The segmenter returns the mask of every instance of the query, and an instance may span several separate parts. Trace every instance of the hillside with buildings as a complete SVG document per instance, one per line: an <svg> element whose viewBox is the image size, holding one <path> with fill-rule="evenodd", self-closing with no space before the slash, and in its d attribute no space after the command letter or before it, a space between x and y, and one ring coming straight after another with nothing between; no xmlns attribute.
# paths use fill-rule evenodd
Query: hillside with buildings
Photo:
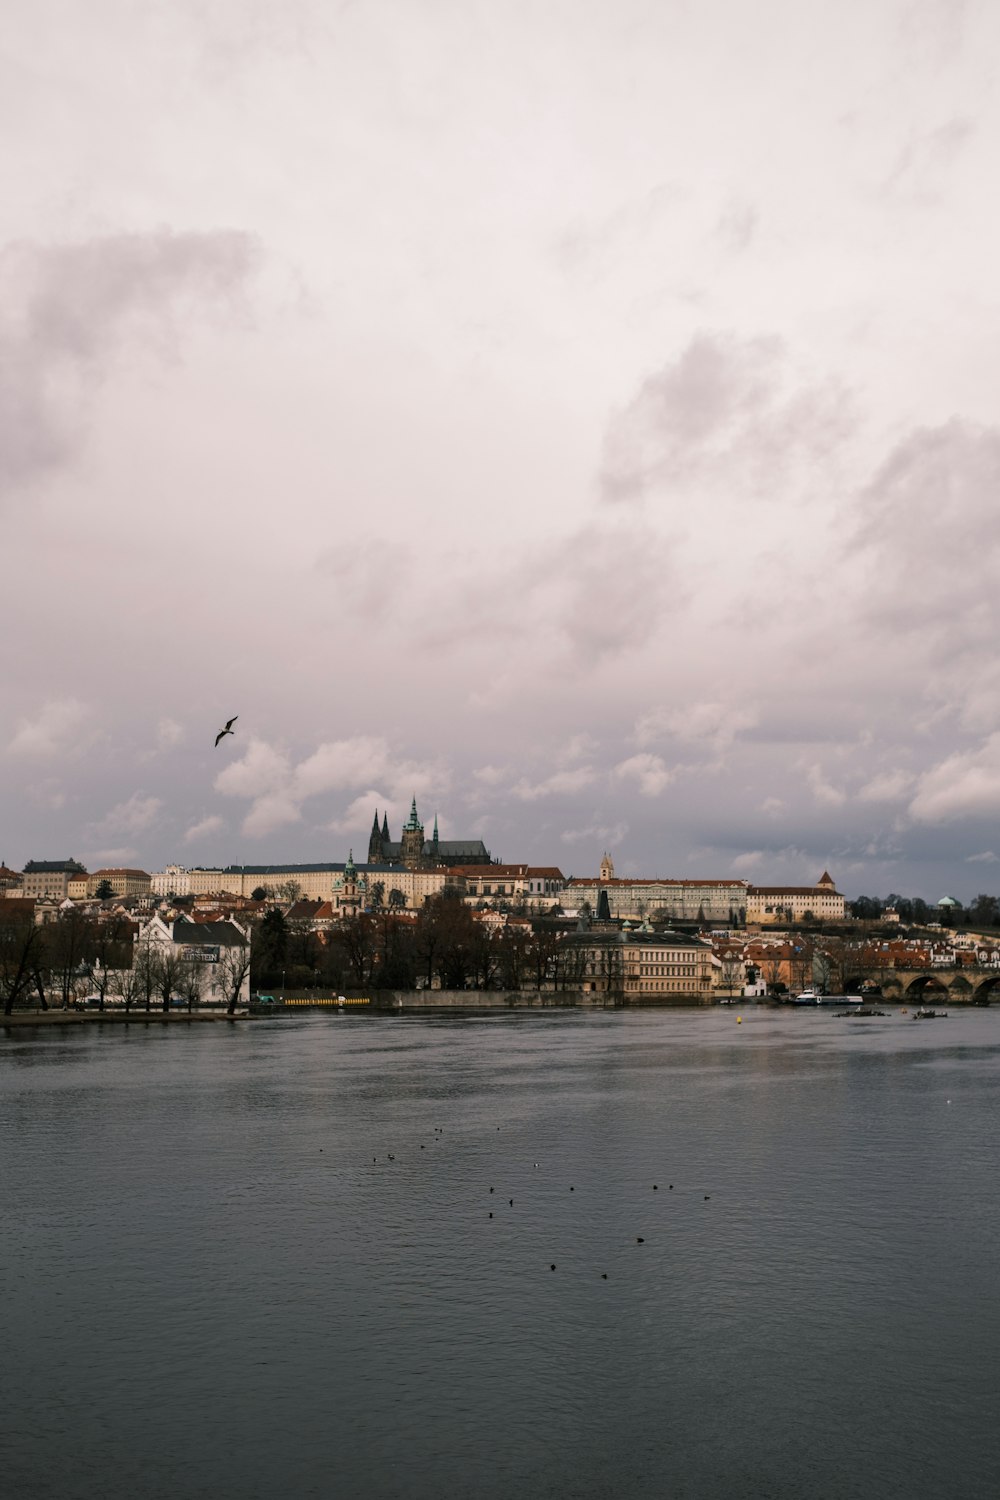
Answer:
<svg viewBox="0 0 1000 1500"><path fill-rule="evenodd" d="M309 993L361 988L527 992L615 1004L700 1003L737 998L780 998L808 988L883 995L936 987L959 999L988 998L1000 970L1000 945L989 934L1000 921L1000 903L983 895L966 914L953 897L943 897L934 909L902 898L845 900L826 870L813 885L754 884L736 877L619 876L608 852L593 876L566 875L558 866L499 861L479 840L441 840L436 819L428 838L414 802L397 841L376 810L363 863L349 850L344 861L200 867L172 863L155 872L107 866L89 872L77 859L30 859L20 872L0 863L0 999L7 1010L30 1003L111 1005L244 1004L254 988ZM966 930L965 919L979 919L979 935Z"/></svg>

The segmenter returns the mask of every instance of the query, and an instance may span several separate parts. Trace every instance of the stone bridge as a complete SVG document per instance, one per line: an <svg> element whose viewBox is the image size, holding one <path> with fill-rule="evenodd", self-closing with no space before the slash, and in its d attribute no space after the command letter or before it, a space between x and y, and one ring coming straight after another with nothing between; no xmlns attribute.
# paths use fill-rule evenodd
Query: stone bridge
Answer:
<svg viewBox="0 0 1000 1500"><path fill-rule="evenodd" d="M956 966L886 970L879 977L883 998L895 1001L946 1001L957 1004L962 1003L986 1005L1000 1000L1000 967ZM845 991L858 990L863 976L845 976ZM870 976L864 976L869 983Z"/></svg>

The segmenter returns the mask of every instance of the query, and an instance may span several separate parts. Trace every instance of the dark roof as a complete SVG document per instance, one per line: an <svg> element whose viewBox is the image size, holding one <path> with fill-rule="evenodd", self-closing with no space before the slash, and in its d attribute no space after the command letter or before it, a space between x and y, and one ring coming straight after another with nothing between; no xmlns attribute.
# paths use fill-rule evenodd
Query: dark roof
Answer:
<svg viewBox="0 0 1000 1500"><path fill-rule="evenodd" d="M440 856L458 857L464 855L488 855L485 844L480 840L447 840L439 839L436 846L432 840L425 840L422 853L428 857L436 853ZM401 856L402 843L398 841L388 841L382 840L382 847L391 856Z"/></svg>
<svg viewBox="0 0 1000 1500"><path fill-rule="evenodd" d="M458 866L452 867L452 874L467 875L477 879L484 879L493 878L508 879L527 878L528 866L524 864L491 864L485 865L481 864L468 866Z"/></svg>
<svg viewBox="0 0 1000 1500"><path fill-rule="evenodd" d="M20 915L31 916L35 910L36 898L13 897L0 895L0 913L7 916L16 916Z"/></svg>
<svg viewBox="0 0 1000 1500"><path fill-rule="evenodd" d="M245 946L246 940L233 924L227 921L193 922L185 921L175 923L173 931L173 941L188 946Z"/></svg>
<svg viewBox="0 0 1000 1500"><path fill-rule="evenodd" d="M693 887L703 888L712 887L732 888L738 886L746 886L746 882L737 876L730 879L662 878L658 877L616 878L601 880L598 875L589 877L574 877L569 882L570 887L586 887L596 885L610 890L636 886L655 886L688 888Z"/></svg>
<svg viewBox="0 0 1000 1500"><path fill-rule="evenodd" d="M87 873L84 867L74 859L47 861L28 860L23 873L67 873L74 874L79 873L83 874Z"/></svg>
<svg viewBox="0 0 1000 1500"><path fill-rule="evenodd" d="M757 895L772 896L788 895L792 896L839 895L835 890L818 886L789 886L750 886L750 892Z"/></svg>
<svg viewBox="0 0 1000 1500"><path fill-rule="evenodd" d="M333 872L338 872L344 870L344 863L325 863L274 865L231 865L224 868L217 873L230 874L243 874L267 876L294 876L299 874ZM212 867L197 867L211 873L215 872Z"/></svg>
<svg viewBox="0 0 1000 1500"><path fill-rule="evenodd" d="M615 943L625 945L643 944L661 947L691 947L711 951L711 944L701 939L668 929L658 932L645 932L635 929L610 931L605 928L592 928L567 934L566 940L583 946L604 945Z"/></svg>

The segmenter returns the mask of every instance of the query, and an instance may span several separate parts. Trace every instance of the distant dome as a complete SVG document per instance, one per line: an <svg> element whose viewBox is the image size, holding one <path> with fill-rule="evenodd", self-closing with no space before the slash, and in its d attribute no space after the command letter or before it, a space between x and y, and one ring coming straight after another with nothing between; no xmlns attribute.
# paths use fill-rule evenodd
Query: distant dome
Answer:
<svg viewBox="0 0 1000 1500"><path fill-rule="evenodd" d="M938 908L958 908L962 905L956 898L946 895L936 903Z"/></svg>

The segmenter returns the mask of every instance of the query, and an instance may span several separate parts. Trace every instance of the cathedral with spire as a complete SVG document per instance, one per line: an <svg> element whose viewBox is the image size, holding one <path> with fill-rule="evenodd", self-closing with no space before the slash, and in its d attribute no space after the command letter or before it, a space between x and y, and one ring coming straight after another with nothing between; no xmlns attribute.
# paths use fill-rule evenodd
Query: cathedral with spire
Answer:
<svg viewBox="0 0 1000 1500"><path fill-rule="evenodd" d="M386 813L380 826L376 808L369 843L367 865L400 866L413 870L471 865L487 865L492 862L490 854L481 840L441 840L436 815L431 839L426 839L424 827L419 818L414 797L409 817L403 828L399 842L391 840Z"/></svg>

